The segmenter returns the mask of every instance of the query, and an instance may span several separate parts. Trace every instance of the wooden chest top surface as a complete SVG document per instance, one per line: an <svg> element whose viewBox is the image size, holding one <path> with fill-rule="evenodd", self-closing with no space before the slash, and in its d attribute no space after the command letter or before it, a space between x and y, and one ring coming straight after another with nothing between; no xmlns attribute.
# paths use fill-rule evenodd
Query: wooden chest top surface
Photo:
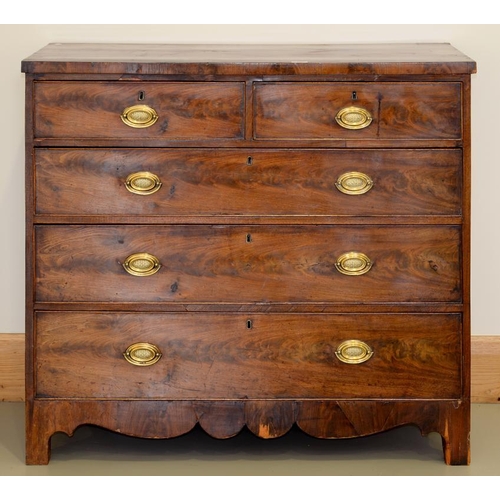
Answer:
<svg viewBox="0 0 500 500"><path fill-rule="evenodd" d="M405 74L468 74L476 72L476 63L449 44L445 43L393 44L338 44L334 45L320 44L303 45L289 44L233 44L229 45L217 44L135 44L51 43L22 62L22 71L26 73L103 73L213 75L305 74L309 75L334 74L376 74L380 75Z"/></svg>

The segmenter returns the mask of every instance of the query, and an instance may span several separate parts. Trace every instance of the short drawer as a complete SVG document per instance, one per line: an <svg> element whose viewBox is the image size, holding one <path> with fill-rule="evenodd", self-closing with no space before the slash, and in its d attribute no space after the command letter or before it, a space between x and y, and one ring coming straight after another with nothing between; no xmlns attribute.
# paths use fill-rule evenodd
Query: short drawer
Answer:
<svg viewBox="0 0 500 500"><path fill-rule="evenodd" d="M123 138L142 138L177 140L190 140L218 138L231 139L241 138L243 134L244 98L244 85L238 82L149 83L145 82L130 83L106 82L36 82L34 89L34 134L36 138L100 138L104 139Z"/></svg>
<svg viewBox="0 0 500 500"><path fill-rule="evenodd" d="M139 149L41 149L36 151L36 214L63 215L106 215L229 216L306 215L461 215L461 175L462 153L457 149L413 150L285 150Z"/></svg>
<svg viewBox="0 0 500 500"><path fill-rule="evenodd" d="M437 139L462 139L461 108L461 83L443 82L341 83L326 83L255 83L254 134L255 139L416 139L430 140Z"/></svg>
<svg viewBox="0 0 500 500"><path fill-rule="evenodd" d="M182 313L178 314L55 312L39 312L36 316L36 397L94 398L215 399L271 398L458 398L461 393L461 314L361 314L327 315L276 314L262 315Z"/></svg>
<svg viewBox="0 0 500 500"><path fill-rule="evenodd" d="M293 226L153 225L65 226L47 225L36 227L36 300L54 302L219 302L230 303L253 302L304 302L327 301L351 303L382 302L461 301L460 245L460 226Z"/></svg>

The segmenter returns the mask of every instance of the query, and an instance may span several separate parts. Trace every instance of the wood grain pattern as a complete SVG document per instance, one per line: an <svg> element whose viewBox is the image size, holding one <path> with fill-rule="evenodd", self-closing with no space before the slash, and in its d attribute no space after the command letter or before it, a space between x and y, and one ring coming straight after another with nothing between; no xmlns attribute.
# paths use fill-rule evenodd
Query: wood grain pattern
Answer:
<svg viewBox="0 0 500 500"><path fill-rule="evenodd" d="M108 73L117 75L128 74L137 76L153 75L216 76L231 75L341 75L345 74L364 75L424 75L433 74L442 75L475 73L476 63L447 43L392 44L230 44L183 44L179 45L157 44L128 44L54 43L48 45L22 62L22 72L53 73L64 75L75 73L104 75Z"/></svg>
<svg viewBox="0 0 500 500"><path fill-rule="evenodd" d="M89 139L74 137L68 138L34 138L35 147L76 148L86 147L105 148L115 147L124 148L168 148L172 147L199 148L211 147L218 148L243 148L260 149L264 147L277 149L282 148L306 148L345 149L394 148L394 139L364 139L357 137L346 139L340 139L333 141L329 138L317 139L295 139L291 141L287 139L268 139L262 140L222 138L206 139L190 137L180 138L157 137L153 138L101 138ZM463 143L462 139L434 139L429 147L434 148L462 148ZM397 148L420 149L426 144L420 139L397 139Z"/></svg>
<svg viewBox="0 0 500 500"><path fill-rule="evenodd" d="M41 149L36 151L36 213L55 215L113 215L216 216L329 215L336 216L461 215L461 150L346 150L266 150L168 149ZM365 195L351 196L342 193L334 186L340 175L353 171L363 172L373 180L374 187ZM124 187L128 175L143 171L151 172L160 177L163 186L157 193L146 196L132 194Z"/></svg>
<svg viewBox="0 0 500 500"><path fill-rule="evenodd" d="M403 425L417 425L424 435L434 432L440 433L443 439L444 461L448 464L468 464L470 460L469 435L469 423L466 402L460 401L285 401L218 401L202 402L180 401L94 401L90 400L54 401L36 400L30 410L29 417L33 424L28 430L29 445L25 458L28 464L47 464L50 457L50 437L57 431L72 435L78 426L83 423L101 426L125 434L156 439L176 437L190 431L198 422L208 434L213 429L229 428L234 433L236 423L245 425L258 436L265 439L278 437L286 433L293 421L308 434L322 438L349 438L369 435ZM235 417L222 420L229 408ZM232 437L218 434L213 437Z"/></svg>
<svg viewBox="0 0 500 500"><path fill-rule="evenodd" d="M255 83L255 121L254 138L259 139L382 139L459 139L462 133L461 114L461 85L457 83L362 83ZM352 106L356 106L367 110L373 118L373 122L367 127L359 130L348 130L337 124L335 117L340 110ZM357 98L353 100L352 95L355 91Z"/></svg>
<svg viewBox="0 0 500 500"><path fill-rule="evenodd" d="M0 401L23 401L25 398L24 390L25 384L24 376L25 366L25 334L0 334Z"/></svg>
<svg viewBox="0 0 500 500"><path fill-rule="evenodd" d="M471 391L471 399L473 403L479 404L500 402L500 340L500 336L492 336L474 335L471 340L473 354L471 370L472 374ZM25 335L0 333L0 401L13 402L25 400L25 378L24 367ZM228 417L232 415L237 423L237 412L233 414L234 402L228 402L224 409L219 410L229 416L214 422L214 427L220 430L215 430L209 433L214 436L226 425ZM239 432L240 427L235 423L236 430L233 435Z"/></svg>
<svg viewBox="0 0 500 500"><path fill-rule="evenodd" d="M26 73L26 197L27 219L26 421L27 463L48 463L51 435L60 431L71 434L78 425L91 424L139 437L166 438L184 434L198 424L217 439L234 436L244 425L261 438L280 437L294 425L319 438L339 438L361 436L406 424L441 433L446 464L469 464L470 394L470 289L470 77L476 63L447 44L305 46L201 46L53 44L21 63ZM152 197L123 198L123 181L139 160L142 170L160 168L164 187ZM332 187L339 170L361 171L360 162L376 183L367 196L336 198ZM339 341L360 337L374 348L373 358L361 365L341 364L334 353ZM121 355L129 344L140 341L157 343L164 354L160 362L150 367L131 366ZM339 108L354 105L367 107L375 119L368 128L357 131L341 129L333 119ZM148 278L128 275L121 266L130 253L149 252L161 259L161 271ZM120 122L122 109L141 102L159 111L159 122L146 129L133 129ZM374 267L363 276L345 276L334 269L338 255L350 251L367 253Z"/></svg>
<svg viewBox="0 0 500 500"><path fill-rule="evenodd" d="M34 88L35 111L34 116L34 136L54 138L158 138L179 139L242 138L244 123L244 87L242 83L213 82L199 83L163 83L137 82L133 83L103 82L37 82ZM125 108L140 104L154 108L159 117L155 124L147 128L133 128L124 124L120 117ZM145 92L144 100L139 100L139 92Z"/></svg>
<svg viewBox="0 0 500 500"><path fill-rule="evenodd" d="M460 235L458 226L370 226L362 227L336 226L137 226L36 226L36 301L77 302L83 301L128 302L287 302L331 301L347 303L425 301L449 302L462 300L459 264ZM361 276L347 276L336 271L335 264L340 255L350 251L363 252L373 261L373 269ZM123 263L130 254L146 252L158 258L163 267L153 276L138 277L129 275L123 268Z"/></svg>
<svg viewBox="0 0 500 500"><path fill-rule="evenodd" d="M460 315L419 315L415 314L383 315L271 315L143 314L41 313L37 314L36 364L37 368L37 397L78 398L142 398L176 400L198 399L369 398L459 398L461 389L460 372ZM352 339L364 341L375 351L371 359L359 365L349 365L338 360L334 353L340 343ZM128 346L137 342L147 342L157 346L164 356L153 366L136 367L127 362L122 355Z"/></svg>
<svg viewBox="0 0 500 500"><path fill-rule="evenodd" d="M471 356L472 402L477 403L496 403L500 402L500 336L472 336Z"/></svg>
<svg viewBox="0 0 500 500"><path fill-rule="evenodd" d="M34 156L33 133L33 110L32 106L33 98L33 87L34 79L32 75L27 75L25 85L25 100L26 104L25 113L25 200L26 207L25 212L25 332L27 340L25 354L25 396L27 402L32 400L34 396L34 355L32 347L34 328L33 324L34 320L33 308L34 304L34 292L33 285L35 277L34 262L35 247L34 246L34 230L33 222L34 212L33 208L34 190Z"/></svg>

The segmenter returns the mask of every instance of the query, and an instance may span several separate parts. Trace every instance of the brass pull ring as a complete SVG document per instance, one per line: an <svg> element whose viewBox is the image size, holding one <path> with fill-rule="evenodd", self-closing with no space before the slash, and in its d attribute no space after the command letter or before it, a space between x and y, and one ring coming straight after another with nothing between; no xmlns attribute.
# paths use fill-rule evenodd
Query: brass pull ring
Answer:
<svg viewBox="0 0 500 500"><path fill-rule="evenodd" d="M372 266L372 262L365 254L358 252L348 252L339 256L335 264L337 270L341 273L347 275L361 275L366 273L370 270Z"/></svg>
<svg viewBox="0 0 500 500"><path fill-rule="evenodd" d="M341 192L348 195L360 195L365 193L369 191L373 186L373 182L371 178L367 175L363 173L359 172L347 172L339 176L335 184L336 188Z"/></svg>
<svg viewBox="0 0 500 500"><path fill-rule="evenodd" d="M373 351L368 344L358 340L349 340L341 343L336 350L335 354L340 361L347 364L360 364L365 362L369 360L373 355Z"/></svg>
<svg viewBox="0 0 500 500"><path fill-rule="evenodd" d="M120 116L123 122L127 125L134 128L146 128L152 126L158 119L158 115L156 111L152 108L146 105L134 105L125 109Z"/></svg>
<svg viewBox="0 0 500 500"><path fill-rule="evenodd" d="M123 266L126 272L134 276L140 276L140 277L153 275L158 272L161 267L159 260L154 256L150 254L146 253L137 253L129 256L126 259L123 263Z"/></svg>
<svg viewBox="0 0 500 500"><path fill-rule="evenodd" d="M130 363L137 366L149 366L154 364L158 362L161 358L162 354L158 347L152 344L146 343L136 343L129 346L123 354L124 358Z"/></svg>
<svg viewBox="0 0 500 500"><path fill-rule="evenodd" d="M142 195L148 195L152 194L156 192L161 188L162 184L160 178L156 175L149 172L137 172L129 175L125 182L125 186L128 191L135 194Z"/></svg>
<svg viewBox="0 0 500 500"><path fill-rule="evenodd" d="M335 118L338 124L342 127L348 129L356 130L364 128L369 126L372 121L372 117L370 113L365 109L353 106L341 109L337 114Z"/></svg>

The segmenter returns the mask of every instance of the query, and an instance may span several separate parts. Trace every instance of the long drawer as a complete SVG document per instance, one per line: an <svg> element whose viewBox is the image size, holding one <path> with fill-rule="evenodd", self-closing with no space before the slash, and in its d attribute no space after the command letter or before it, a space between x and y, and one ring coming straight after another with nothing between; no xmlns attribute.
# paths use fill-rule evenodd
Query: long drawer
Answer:
<svg viewBox="0 0 500 500"><path fill-rule="evenodd" d="M36 151L36 213L63 215L142 215L205 216L228 215L234 216L301 215L461 215L461 150L294 150L271 150L131 149L42 149Z"/></svg>
<svg viewBox="0 0 500 500"><path fill-rule="evenodd" d="M357 302L415 302L426 301L447 302L460 301L462 291L460 265L461 230L459 226L342 226L292 226L143 225L61 226L36 226L36 300L54 302L102 301L107 302L287 302L329 301L350 303Z"/></svg>
<svg viewBox="0 0 500 500"><path fill-rule="evenodd" d="M255 83L254 134L255 139L389 139L393 140L404 139L458 139L462 138L461 83L447 82L338 83Z"/></svg>
<svg viewBox="0 0 500 500"><path fill-rule="evenodd" d="M169 140L206 139L220 138L234 139L243 137L244 119L244 84L240 82L168 82L160 83L138 82L37 82L34 87L34 136L38 138L105 138L164 138Z"/></svg>
<svg viewBox="0 0 500 500"><path fill-rule="evenodd" d="M258 314L251 315L182 313L178 314L51 312L39 312L36 316L37 330L36 343L37 397L90 398L210 399L273 398L456 398L460 396L461 330L459 314L346 314L342 315Z"/></svg>

